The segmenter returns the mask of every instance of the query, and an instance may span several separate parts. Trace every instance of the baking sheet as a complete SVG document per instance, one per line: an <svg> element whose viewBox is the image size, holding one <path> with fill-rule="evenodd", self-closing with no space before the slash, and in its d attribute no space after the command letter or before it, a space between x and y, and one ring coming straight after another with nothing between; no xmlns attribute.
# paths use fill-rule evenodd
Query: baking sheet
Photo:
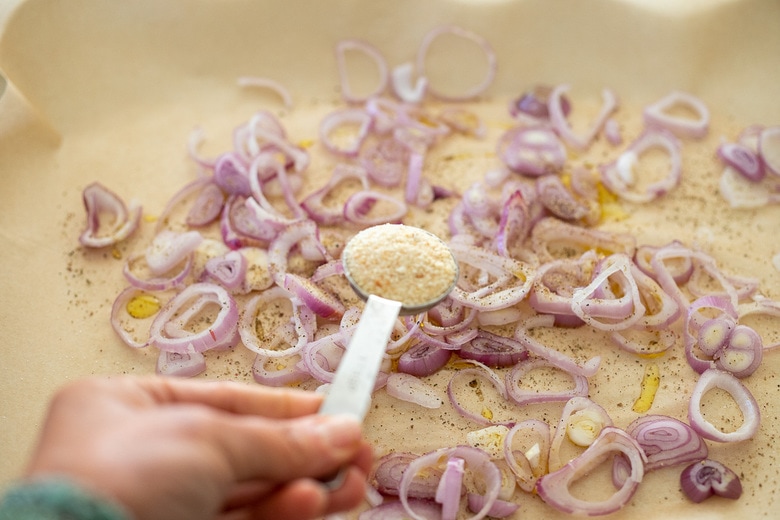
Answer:
<svg viewBox="0 0 780 520"><path fill-rule="evenodd" d="M141 200L147 215L159 214L167 198L197 173L185 150L186 138L197 124L207 132L203 152L214 155L230 146L230 130L263 107L277 112L291 135L316 141L316 121L339 101L333 46L341 38L362 38L380 47L392 65L411 59L424 33L442 23L456 23L487 37L498 53L499 73L489 92L487 114L497 119L506 115L495 108L533 83L571 83L582 98L596 98L604 85L615 89L626 106L641 106L677 88L702 96L713 112L713 127L730 139L746 124L780 124L777 90L780 79L780 3L772 1L656 2L603 0L585 1L358 1L144 0L131 2L94 0L30 0L1 6L0 72L9 80L0 102L0 263L4 272L0 303L0 387L1 483L5 485L18 474L33 442L48 397L63 382L88 374L153 373L156 354L124 348L108 326L109 305L122 286L121 261L107 251L91 252L79 249L77 238L84 224L81 189L97 179L122 196ZM640 210L631 225L643 241L661 244L675 237L699 242L732 272L759 275L765 295L780 299L780 275L768 259L780 251L775 231L780 220L778 207L732 211L716 196L716 182L704 175L717 164L704 154L688 160L697 183L672 195L660 220ZM613 518L670 518L771 517L778 477L776 435L780 357L770 354L748 383L761 404L764 423L756 439L733 446L712 446L711 454L741 472L746 493L738 502L714 501L693 507L680 497L673 469L649 474L631 504ZM460 441L471 426L448 413L427 414L379 394L365 427L380 452L395 447L393 439L403 439L403 446L424 450ZM251 355L239 352L211 360L207 376L251 381ZM295 107L288 111L269 93L236 87L237 76L266 76L281 81L293 92ZM681 413L679 393L686 391L684 375L669 373L654 412ZM526 497L517 517L556 517L538 498ZM617 375L616 387L637 388L640 369ZM614 392L593 397L612 406L627 398ZM124 255L143 244L143 234L121 245ZM618 425L627 425L630 413L616 415ZM461 190L470 182L466 175L456 183ZM712 150L720 135L708 137Z"/></svg>

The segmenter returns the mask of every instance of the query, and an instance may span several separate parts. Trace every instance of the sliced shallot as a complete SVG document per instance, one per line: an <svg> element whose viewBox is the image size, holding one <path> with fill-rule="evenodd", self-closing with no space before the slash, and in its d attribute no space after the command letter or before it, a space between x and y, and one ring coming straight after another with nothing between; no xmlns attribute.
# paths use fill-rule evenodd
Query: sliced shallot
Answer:
<svg viewBox="0 0 780 520"><path fill-rule="evenodd" d="M453 456L448 459L437 488L435 499L436 502L442 505L442 520L455 520L460 507L460 501L462 493L463 479L465 471L465 460L459 457Z"/></svg>
<svg viewBox="0 0 780 520"><path fill-rule="evenodd" d="M385 138L374 142L367 143L360 153L360 160L370 179L378 184L387 187L394 187L400 185L408 167L409 148L394 138ZM368 185L364 189L368 189Z"/></svg>
<svg viewBox="0 0 780 520"><path fill-rule="evenodd" d="M124 324L122 319L126 310L128 303L134 298L143 294L144 291L132 285L120 292L112 305L110 322L115 332L124 343L130 347L135 348L142 348L148 345L148 330L141 335L145 340L139 339L135 333L135 329L129 330Z"/></svg>
<svg viewBox="0 0 780 520"><path fill-rule="evenodd" d="M177 377L193 377L201 373L206 370L205 356L200 352L195 351L192 347L181 353L162 350L159 354L156 366L156 374Z"/></svg>
<svg viewBox="0 0 780 520"><path fill-rule="evenodd" d="M221 286L208 283L197 283L188 286L168 302L156 316L150 328L150 344L162 350L185 354L191 347L196 353L215 348L234 346L238 341L238 307L233 297ZM187 323L203 309L213 304L219 307L218 312L208 325L193 332L186 330Z"/></svg>
<svg viewBox="0 0 780 520"><path fill-rule="evenodd" d="M742 493L742 486L739 478L735 472L717 461L706 459L687 466L680 475L680 482L682 490L689 499L697 503L701 502L713 495L717 495L729 499L738 499Z"/></svg>
<svg viewBox="0 0 780 520"><path fill-rule="evenodd" d="M743 176L737 169L730 166L726 166L721 175L719 185L719 191L721 195L729 204L733 208L755 208L780 203L780 193L777 193L777 186L765 183L767 179L759 183L750 181Z"/></svg>
<svg viewBox="0 0 780 520"><path fill-rule="evenodd" d="M512 256L518 244L522 244L527 236L532 225L529 205L521 190L516 190L503 202L498 228L494 240L496 250L503 256L510 257Z"/></svg>
<svg viewBox="0 0 780 520"><path fill-rule="evenodd" d="M385 388L386 392L391 396L400 400L416 404L425 408L433 409L440 408L443 403L442 399L436 395L432 387L413 375L398 372L389 374Z"/></svg>
<svg viewBox="0 0 780 520"><path fill-rule="evenodd" d="M707 106L701 99L688 93L679 91L672 91L671 93L645 108L643 112L645 121L648 125L667 129L677 135L697 139L703 138L709 130L710 116ZM682 107L695 113L695 118L673 115L669 111L676 107Z"/></svg>
<svg viewBox="0 0 780 520"><path fill-rule="evenodd" d="M513 100L510 104L509 111L510 115L515 118L522 116L538 120L547 120L549 116L548 102L552 87L545 85L538 85L523 94L518 98ZM571 109L568 99L562 96L561 101L563 114L567 116Z"/></svg>
<svg viewBox="0 0 780 520"><path fill-rule="evenodd" d="M660 129L652 129L646 131L633 142L629 146L615 161L601 167L602 179L608 189L620 197L631 202L640 203L646 203L665 195L679 184L682 176L682 161L680 144L676 137L667 131ZM668 156L670 164L667 174L660 180L650 183L640 192L631 189L636 182L634 170L642 155L651 149L657 149L664 151Z"/></svg>
<svg viewBox="0 0 780 520"><path fill-rule="evenodd" d="M572 443L578 446L589 446L594 443L606 427L612 426L613 422L606 410L600 405L586 397L574 396L567 401L562 411L557 425L551 439L548 460L549 470L554 471L564 466L565 462L561 458L560 452L564 439L568 438Z"/></svg>
<svg viewBox="0 0 780 520"><path fill-rule="evenodd" d="M504 518L508 517L514 513L520 508L519 504L513 502L497 499L487 513L487 516L491 518ZM471 512L478 512L484 507L485 497L482 495L475 493L467 493L467 501L468 507Z"/></svg>
<svg viewBox="0 0 780 520"><path fill-rule="evenodd" d="M182 233L164 230L158 233L145 251L145 259L150 271L154 274L158 276L168 272L189 256L200 245L203 240L203 236L197 231L189 231Z"/></svg>
<svg viewBox="0 0 780 520"><path fill-rule="evenodd" d="M181 268L161 276L154 276L142 277L134 268L136 264L144 262L144 254L135 254L128 258L123 267L123 275L128 282L135 287L149 291L161 291L179 287L183 284L192 271L193 263L191 254L181 264Z"/></svg>
<svg viewBox="0 0 780 520"><path fill-rule="evenodd" d="M388 453L377 460L373 471L372 479L380 493L397 497L402 477L408 465L419 456L409 452L397 451ZM436 493L438 482L441 477L442 469L432 466L425 475L418 475L406 489L407 495L410 499L433 499Z"/></svg>
<svg viewBox="0 0 780 520"><path fill-rule="evenodd" d="M545 359L554 366L569 373L589 377L595 374L599 367L601 359L599 355L588 360L582 364L578 364L575 360L563 353L551 347L544 344L530 334L529 331L536 327L552 327L555 323L555 316L549 315L541 315L532 320L528 320L524 323L518 323L515 329L514 338L518 340L530 353Z"/></svg>
<svg viewBox="0 0 780 520"><path fill-rule="evenodd" d="M290 301L292 295L281 287L274 287L255 295L244 304L238 328L242 343L247 348L260 355L275 358L288 356L299 353L311 338L307 330L303 327L297 327L297 342L280 349L275 348L282 340L278 329L274 335L269 331L260 338L257 331L257 314L264 306L270 305L277 301Z"/></svg>
<svg viewBox="0 0 780 520"><path fill-rule="evenodd" d="M587 149L612 113L618 108L618 100L616 94L610 89L603 89L602 94L602 107L589 129L583 136L578 135L573 132L566 117L564 99L564 95L570 89L570 85L562 84L553 88L548 101L548 108L550 116L550 121L554 129L569 146L581 150Z"/></svg>
<svg viewBox="0 0 780 520"><path fill-rule="evenodd" d="M495 277L493 281L473 290L464 289L461 282L453 290L450 297L466 306L482 310L496 310L506 308L519 303L529 292L533 279L533 269L528 265L522 262L495 254L485 249L451 242L450 246L457 261L481 269Z"/></svg>
<svg viewBox="0 0 780 520"><path fill-rule="evenodd" d="M409 502L408 490L418 476L424 473L423 470L438 467L441 462L455 457L464 460L466 470L474 474L474 478L481 480L485 488L483 507L467 520L478 520L485 517L497 499L501 486L501 473L485 452L478 449L465 446L458 446L450 448L443 448L423 455L413 460L404 472L399 488L399 496L407 514L415 520L429 520L427 516L422 516L421 512L413 508L413 504Z"/></svg>
<svg viewBox="0 0 780 520"><path fill-rule="evenodd" d="M591 210L587 203L580 199L566 187L560 176L556 175L545 175L538 178L536 182L536 186L541 204L551 213L555 216L564 220L571 221L575 221L586 218Z"/></svg>
<svg viewBox="0 0 780 520"><path fill-rule="evenodd" d="M452 354L452 350L447 349L425 343L421 343L410 348L401 355L398 362L398 371L420 377L428 376L436 372L444 366L449 360Z"/></svg>
<svg viewBox="0 0 780 520"><path fill-rule="evenodd" d="M522 345L517 340L489 332L485 330L480 329L475 332L474 337L462 345L459 351L459 357L466 359L472 359L492 367L507 367L515 365L528 357L528 353Z"/></svg>
<svg viewBox="0 0 780 520"><path fill-rule="evenodd" d="M498 393L502 398L507 399L508 397L504 381L496 372L489 367L476 361L470 360L464 360L463 363L467 363L466 366L470 365L474 368L462 368L453 374L448 383L447 390L447 394L450 402L454 408L460 415L473 421L478 424L487 426L501 424L508 425L512 423L511 421L505 421L493 420L492 413L489 413L484 409L479 412L471 411L461 404L460 400L456 394L456 388L459 382L463 380L468 380L467 387L472 388L472 381L475 385L479 385L478 380L487 381Z"/></svg>
<svg viewBox="0 0 780 520"><path fill-rule="evenodd" d="M565 147L553 130L548 127L540 126L518 126L504 133L497 144L497 152L499 157L508 168L518 173L530 176L540 176L560 172L566 162L567 156Z"/></svg>
<svg viewBox="0 0 780 520"><path fill-rule="evenodd" d="M351 195L344 204L343 212L345 221L362 226L368 226L389 223L399 223L408 211L408 206L401 200L381 192L372 190L362 190ZM376 210L375 206L383 206Z"/></svg>
<svg viewBox="0 0 780 520"><path fill-rule="evenodd" d="M233 250L220 257L211 258L206 263L204 269L206 274L212 279L227 289L234 290L244 285L247 268L247 261L243 254L239 251Z"/></svg>
<svg viewBox="0 0 780 520"><path fill-rule="evenodd" d="M594 443L580 455L558 470L543 476L537 481L536 490L541 498L549 505L562 512L585 516L605 515L616 512L625 506L631 500L644 476L644 455L642 450L630 436L620 429L609 426L604 428ZM630 470L622 486L607 499L591 501L576 497L570 491L571 484L588 473L612 454L624 454L630 462Z"/></svg>
<svg viewBox="0 0 780 520"><path fill-rule="evenodd" d="M335 49L337 66L341 82L341 90L343 99L350 103L359 103L382 93L387 87L389 79L389 69L386 60L379 50L374 46L361 40L347 39L338 42ZM366 56L373 61L376 66L378 78L375 86L368 93L360 94L354 92L353 87L350 82L346 56L348 52L359 52Z"/></svg>
<svg viewBox="0 0 780 520"><path fill-rule="evenodd" d="M269 386L280 387L292 385L299 383L311 377L311 375L299 367L298 363L294 363L295 355L284 359L271 357L257 354L252 366L252 374L255 381L263 385Z"/></svg>
<svg viewBox="0 0 780 520"><path fill-rule="evenodd" d="M463 101L471 99L480 95L491 85L496 73L496 56L492 47L486 39L479 35L470 31L454 25L444 25L433 29L425 35L417 53L416 66L418 77L428 77L426 64L430 47L435 40L443 35L450 34L473 42L483 51L487 64L486 76L477 84L461 93L455 94L449 94L443 92L429 83L428 92L435 97L445 101Z"/></svg>
<svg viewBox="0 0 780 520"><path fill-rule="evenodd" d="M214 170L214 181L216 185L229 195L240 195L247 196L251 193L250 186L250 181L248 173L248 166L240 155L234 152L227 152L218 157L215 163Z"/></svg>
<svg viewBox="0 0 780 520"><path fill-rule="evenodd" d="M649 471L668 466L702 460L708 456L708 448L703 438L687 424L675 418L661 415L645 415L635 420L626 428L626 432L634 438L643 449L647 459L644 470Z"/></svg>
<svg viewBox="0 0 780 520"><path fill-rule="evenodd" d="M645 307L641 300L638 287L632 271L630 258L624 254L614 254L604 260L604 265L588 285L573 292L571 302L572 310L576 316L595 328L608 331L623 330L633 325L645 315ZM602 297L596 296L606 284L619 284L622 294Z"/></svg>
<svg viewBox="0 0 780 520"><path fill-rule="evenodd" d="M224 205L225 200L225 196L221 189L213 182L207 182L202 188L186 217L186 224L195 227L206 226L218 218Z"/></svg>
<svg viewBox="0 0 780 520"><path fill-rule="evenodd" d="M762 161L758 154L748 146L738 143L722 143L717 149L717 155L725 164L733 168L737 171L746 179L753 182L760 182L765 176L766 172Z"/></svg>
<svg viewBox="0 0 780 520"><path fill-rule="evenodd" d="M320 123L319 133L321 142L331 152L349 157L356 156L368 134L372 121L371 115L363 109L355 108L348 108L335 111L324 117ZM340 139L336 136L347 131L343 128L349 129L349 139ZM352 129L356 125L358 130Z"/></svg>
<svg viewBox="0 0 780 520"><path fill-rule="evenodd" d="M760 412L757 402L746 386L728 372L717 369L709 369L702 373L693 390L689 403L688 416L691 427L704 438L719 442L736 442L753 438L758 430L760 419ZM742 414L743 420L742 424L734 431L724 432L703 416L701 409L701 405L704 395L714 388L718 388L728 393L738 406Z"/></svg>
<svg viewBox="0 0 780 520"><path fill-rule="evenodd" d="M338 225L345 221L343 206L326 207L324 203L325 199L338 187L342 186L351 180L359 182L363 190L369 190L369 184L365 168L340 163L334 167L331 177L326 184L310 194L300 204L311 219L321 225Z"/></svg>
<svg viewBox="0 0 780 520"><path fill-rule="evenodd" d="M586 228L551 217L547 217L537 221L531 233L531 246L541 262L546 262L558 258L552 246L566 246L565 252L573 250L582 253L589 250L596 250L606 254L617 253L625 253L632 257L636 248L636 239L631 235L624 233L618 233L600 229Z"/></svg>
<svg viewBox="0 0 780 520"><path fill-rule="evenodd" d="M85 187L82 193L82 197L87 214L87 226L78 239L83 246L98 248L115 244L131 235L138 228L142 210L140 205L133 203L128 207L120 197L99 183L95 182Z"/></svg>
<svg viewBox="0 0 780 520"><path fill-rule="evenodd" d="M587 396L589 387L587 378L578 374L569 374L574 384L573 388L557 392L541 392L524 388L520 384L528 373L534 370L545 368L557 368L548 361L542 358L530 358L525 360L517 362L512 369L506 376L506 387L509 397L519 405L534 403L544 403L562 401L569 401L572 397L579 396L583 397Z"/></svg>
<svg viewBox="0 0 780 520"><path fill-rule="evenodd" d="M536 419L529 419L517 423L508 431L504 439L504 457L511 471L514 475L518 486L523 490L530 493L534 490L538 478L548 472L548 459L551 437L550 427L546 422ZM514 439L521 431L525 434L531 433L531 442L536 441L526 451L515 449Z"/></svg>
<svg viewBox="0 0 780 520"><path fill-rule="evenodd" d="M409 103L418 103L422 101L427 87L427 78L423 77L418 77L415 83L413 77L415 65L411 62L407 62L393 68L391 75L391 84L396 95L403 101Z"/></svg>
<svg viewBox="0 0 780 520"><path fill-rule="evenodd" d="M304 220L289 225L278 235L268 248L269 258L269 271L277 285L284 287L284 281L288 268L289 257L293 249L297 246L302 249L305 241L313 241L315 249L319 251L323 259L327 260L327 252L319 241L318 229L315 223L309 220Z"/></svg>

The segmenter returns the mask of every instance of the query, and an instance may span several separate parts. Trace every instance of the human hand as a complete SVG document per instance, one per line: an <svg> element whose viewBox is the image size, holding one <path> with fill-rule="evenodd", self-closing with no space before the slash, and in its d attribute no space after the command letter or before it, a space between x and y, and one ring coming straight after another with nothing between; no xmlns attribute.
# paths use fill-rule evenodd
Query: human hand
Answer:
<svg viewBox="0 0 780 520"><path fill-rule="evenodd" d="M214 518L304 520L355 507L363 497L365 481L372 459L370 446L362 439L359 423L352 418L315 415L323 397L315 393L222 382L204 382L154 377L142 378L88 379L68 385L54 397L37 446L27 470L28 478L62 475L100 495L118 502L139 520L209 519ZM334 473L340 467L348 467L343 485L331 493L315 479Z"/></svg>

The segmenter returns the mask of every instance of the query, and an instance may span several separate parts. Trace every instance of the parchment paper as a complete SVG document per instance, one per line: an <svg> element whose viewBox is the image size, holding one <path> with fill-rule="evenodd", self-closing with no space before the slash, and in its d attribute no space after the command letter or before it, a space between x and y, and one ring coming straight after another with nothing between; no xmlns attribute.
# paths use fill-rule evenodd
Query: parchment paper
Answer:
<svg viewBox="0 0 780 520"><path fill-rule="evenodd" d="M198 173L185 151L186 138L196 125L206 131L205 156L229 148L231 129L262 108L274 110L296 140L316 140L318 118L340 103L333 46L341 38L362 38L378 46L392 65L412 59L423 35L437 24L456 23L487 37L496 50L500 69L480 111L493 121L506 120L505 102L533 84L570 82L578 99L597 101L602 86L617 90L625 107L640 107L678 88L703 98L713 113L713 133L685 158L685 185L653 208L638 208L632 218L611 227L632 230L642 242L661 245L676 237L701 246L730 272L759 277L764 295L780 299L780 275L770 261L780 250L777 235L780 207L731 211L717 193L718 164L711 154L721 136L731 140L747 124L780 124L780 3L773 1L671 2L598 0L582 1L329 0L325 1L181 0L32 0L1 5L0 70L9 82L0 100L0 256L3 280L0 292L0 454L0 481L4 486L20 473L52 392L64 382L90 374L154 373L155 352L125 348L108 325L109 309L122 284L122 258L143 244L144 232L120 245L118 259L109 251L84 251L76 241L85 223L80 190L97 179L126 199L139 199L149 217L160 213L168 197ZM746 492L738 502L715 500L694 507L680 495L675 468L648 474L631 504L613 518L752 518L776 516L778 399L780 356L770 352L761 368L746 381L762 407L763 423L757 438L734 446L711 444L711 455L739 472ZM431 413L378 393L365 427L380 455L392 449L423 451L460 442L476 427L446 409ZM615 423L625 427L634 417L629 408L638 391L643 363L612 352L594 381L593 398L614 412ZM678 360L664 365L662 387L651 412L685 417L685 402L695 380L678 350ZM245 349L211 358L206 376L251 381L251 356ZM289 110L266 91L237 88L237 76L266 76L282 82L292 91L296 104ZM497 162L489 157L438 171L461 191ZM558 518L536 497L524 495L518 518ZM764 335L777 342L777 320L754 320ZM318 159L315 143L312 175L327 175L329 159ZM629 134L640 126L636 110L622 121ZM492 144L475 145L474 154L493 151ZM499 136L501 125L491 125L489 137ZM441 220L427 224L446 230ZM586 348L602 348L591 338Z"/></svg>

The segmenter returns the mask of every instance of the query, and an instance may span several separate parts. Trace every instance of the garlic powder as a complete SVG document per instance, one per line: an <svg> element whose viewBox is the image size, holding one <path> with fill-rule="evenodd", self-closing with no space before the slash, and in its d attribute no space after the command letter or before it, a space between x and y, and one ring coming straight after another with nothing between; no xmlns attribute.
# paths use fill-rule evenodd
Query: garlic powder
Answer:
<svg viewBox="0 0 780 520"><path fill-rule="evenodd" d="M358 233L349 243L344 252L344 266L355 285L363 292L402 302L405 307L421 306L437 299L447 292L455 282L458 272L456 263L450 250L443 241L431 233L415 227L396 224L384 224L365 229Z"/></svg>

